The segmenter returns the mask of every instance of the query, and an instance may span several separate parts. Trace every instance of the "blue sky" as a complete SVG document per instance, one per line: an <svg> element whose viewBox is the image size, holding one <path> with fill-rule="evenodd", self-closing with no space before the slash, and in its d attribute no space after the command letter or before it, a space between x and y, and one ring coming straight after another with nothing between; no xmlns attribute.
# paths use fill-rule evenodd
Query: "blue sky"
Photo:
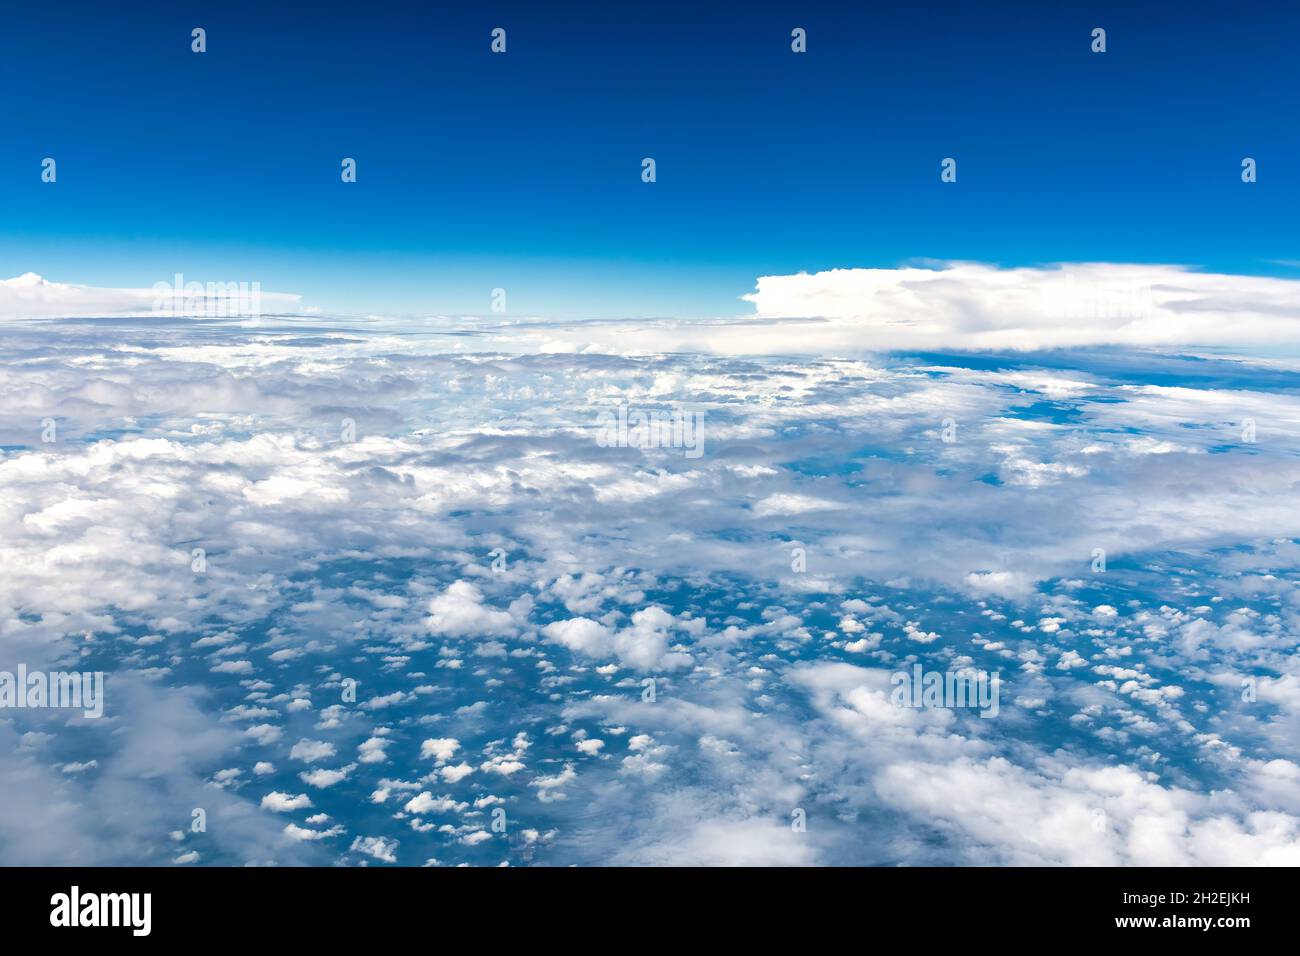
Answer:
<svg viewBox="0 0 1300 956"><path fill-rule="evenodd" d="M1298 15L1284 4L1255 5L1249 13L1184 4L1147 9L1104 3L1001 5L913 4L887 9L748 4L743 17L690 4L573 6L561 16L524 3L456 6L377 2L274 10L261 3L64 5L58 20L33 7L11 10L0 38L0 81L10 93L0 169L0 273L106 286L148 286L177 272L206 281L258 280L266 290L301 292L307 305L347 312L487 312L491 288L507 288L512 313L560 316L728 315L750 311L739 300L758 276L936 258L1023 264L1055 261L1174 262L1225 272L1295 275L1297 194L1289 167L1300 152L1288 97L1300 78L1291 40ZM1258 159L1259 183L1240 183L1241 157ZM489 30L507 28L508 53L489 53ZM339 182L341 157L358 159L359 182ZM208 53L190 53L189 29L208 29ZM58 184L39 182L42 157L58 159ZM792 27L808 29L809 53L790 53ZM939 161L958 159L958 183L939 183ZM1108 29L1108 53L1090 53L1090 29ZM641 183L640 160L655 157L659 181Z"/></svg>

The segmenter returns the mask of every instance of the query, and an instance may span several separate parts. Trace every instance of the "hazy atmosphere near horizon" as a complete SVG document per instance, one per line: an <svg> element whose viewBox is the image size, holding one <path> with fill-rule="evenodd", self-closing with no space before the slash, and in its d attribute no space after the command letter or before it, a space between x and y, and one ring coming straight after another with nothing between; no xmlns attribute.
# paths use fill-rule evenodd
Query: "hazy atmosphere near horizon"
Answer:
<svg viewBox="0 0 1300 956"><path fill-rule="evenodd" d="M1300 865L1300 132L1293 120L1300 13L1290 4L1005 3L810 4L260 3L20 4L0 28L0 84L9 91L0 175L0 866Z"/></svg>

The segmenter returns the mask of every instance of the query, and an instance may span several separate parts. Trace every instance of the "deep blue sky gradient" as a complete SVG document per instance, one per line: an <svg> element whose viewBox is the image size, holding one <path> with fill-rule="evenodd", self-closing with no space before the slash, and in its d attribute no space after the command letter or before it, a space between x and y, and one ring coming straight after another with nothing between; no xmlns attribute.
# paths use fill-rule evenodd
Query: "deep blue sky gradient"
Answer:
<svg viewBox="0 0 1300 956"><path fill-rule="evenodd" d="M1300 11L1294 4L1120 3L474 3L396 2L281 4L238 2L9 5L0 31L0 86L7 94L0 162L0 272L101 285L148 286L179 271L198 281L260 281L264 290L304 292L307 303L335 311L487 312L491 288L506 287L511 313L585 316L742 314L756 275L958 257L1011 264L1077 260L1176 262L1222 271L1298 275L1298 219ZM508 29L509 53L489 53L489 30ZM358 159L359 183L339 182L341 157ZM808 29L809 53L790 53L790 28ZM1258 159L1260 182L1240 183L1241 157ZM190 53L191 27L208 29L208 54ZM40 159L58 159L59 183L40 183ZM1108 29L1109 53L1089 52L1092 27ZM958 158L958 183L940 183L939 161ZM640 182L641 157L657 159L658 183Z"/></svg>

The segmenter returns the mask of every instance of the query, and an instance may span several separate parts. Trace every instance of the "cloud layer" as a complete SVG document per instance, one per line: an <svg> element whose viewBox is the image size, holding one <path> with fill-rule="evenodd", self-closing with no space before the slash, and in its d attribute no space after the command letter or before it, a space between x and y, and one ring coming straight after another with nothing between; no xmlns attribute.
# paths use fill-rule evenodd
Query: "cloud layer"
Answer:
<svg viewBox="0 0 1300 956"><path fill-rule="evenodd" d="M175 315L226 315L249 314L251 293L246 293L244 302L240 301L239 281L205 282L186 291L189 282L171 275L150 289L106 288L49 281L31 272L13 278L0 280L0 321L64 317L163 317ZM292 312L301 310L301 297L295 294L262 292L259 284L256 295L256 309L269 313ZM246 289L251 289L253 283L245 282Z"/></svg>
<svg viewBox="0 0 1300 956"><path fill-rule="evenodd" d="M541 351L531 328L474 336L423 336L342 328L153 325L24 322L0 331L0 665L105 670L106 712L99 722L54 709L0 712L0 774L21 784L0 811L4 862L452 864L543 863L1294 863L1300 813L1300 660L1296 659L1300 387L1285 363L1113 352L963 359L819 358ZM1000 670L1004 684L998 717L892 704L890 674L912 666ZM597 425L611 408L665 409L679 404L703 413L703 454L690 459L681 447L602 446Z"/></svg>

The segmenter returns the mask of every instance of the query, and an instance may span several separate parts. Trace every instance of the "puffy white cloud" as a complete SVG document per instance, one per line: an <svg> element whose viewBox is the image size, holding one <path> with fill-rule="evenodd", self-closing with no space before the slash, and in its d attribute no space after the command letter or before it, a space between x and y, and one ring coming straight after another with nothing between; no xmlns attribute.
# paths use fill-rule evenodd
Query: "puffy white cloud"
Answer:
<svg viewBox="0 0 1300 956"><path fill-rule="evenodd" d="M212 673L233 674L249 674L253 672L253 666L250 660L238 660L236 661L224 661L212 667Z"/></svg>
<svg viewBox="0 0 1300 956"><path fill-rule="evenodd" d="M807 347L1033 349L1104 345L1149 346L1190 345L1270 345L1279 342L1300 342L1300 282L1284 279L1196 272L1180 266L1092 263L1006 269L977 263L945 263L932 268L852 269L759 278L756 291L743 297L756 306L760 320L820 318L829 322L798 329ZM758 328L759 339L781 334Z"/></svg>
<svg viewBox="0 0 1300 956"><path fill-rule="evenodd" d="M460 748L460 742L454 738L430 738L422 742L420 753L422 759L434 758L440 764L450 761Z"/></svg>
<svg viewBox="0 0 1300 956"><path fill-rule="evenodd" d="M447 783L456 783L470 775L474 772L474 768L467 763L462 763L457 765L444 766L439 769L438 773L442 780Z"/></svg>
<svg viewBox="0 0 1300 956"><path fill-rule="evenodd" d="M682 624L661 607L653 606L634 612L629 626L614 630L599 622L581 617L552 622L541 630L546 638L571 650L592 657L617 656L624 665L643 671L659 668L671 669L691 666L691 657L685 653L667 653L671 630Z"/></svg>
<svg viewBox="0 0 1300 956"><path fill-rule="evenodd" d="M612 633L608 627L596 621L586 618L579 617L554 622L545 626L542 631L547 638L572 650L591 656L605 656L612 647Z"/></svg>
<svg viewBox="0 0 1300 956"><path fill-rule="evenodd" d="M261 745L266 746L278 740L283 734L282 728L269 724L259 724L250 727L243 731L245 735Z"/></svg>
<svg viewBox="0 0 1300 956"><path fill-rule="evenodd" d="M467 805L462 802L458 802L448 796L434 798L429 791L423 791L405 804L404 808L408 813L423 814L460 812L466 809Z"/></svg>
<svg viewBox="0 0 1300 956"><path fill-rule="evenodd" d="M358 746L359 753L358 761L363 764L374 764L386 762L388 758L386 749L392 741L380 736L376 736L368 739Z"/></svg>
<svg viewBox="0 0 1300 956"><path fill-rule="evenodd" d="M485 605L483 594L477 586L470 582L461 580L450 585L444 593L432 599L429 605L430 616L425 620L431 632L437 635L460 637L483 635L508 635L515 631L516 625L510 614Z"/></svg>
<svg viewBox="0 0 1300 956"><path fill-rule="evenodd" d="M312 802L306 794L292 795L278 791L274 791L262 797L261 806L265 809L270 809L277 812L285 812L312 807Z"/></svg>
<svg viewBox="0 0 1300 956"><path fill-rule="evenodd" d="M396 863L396 851L400 841L379 836L369 837L362 837L358 836L354 840L350 848L352 852L361 853L381 862L390 863Z"/></svg>
<svg viewBox="0 0 1300 956"><path fill-rule="evenodd" d="M294 745L289 754L290 758L306 762L316 762L334 756L336 752L334 745L326 741L310 740L303 738Z"/></svg>
<svg viewBox="0 0 1300 956"><path fill-rule="evenodd" d="M287 839L297 842L307 842L323 840L340 835L344 832L343 827L337 825L325 830L317 830L301 827L293 823L288 823L284 828L283 833Z"/></svg>
<svg viewBox="0 0 1300 956"><path fill-rule="evenodd" d="M350 764L341 768L335 769L314 769L310 771L300 773L299 778L309 785L321 789L325 789L336 785L346 779L356 768L356 764Z"/></svg>

